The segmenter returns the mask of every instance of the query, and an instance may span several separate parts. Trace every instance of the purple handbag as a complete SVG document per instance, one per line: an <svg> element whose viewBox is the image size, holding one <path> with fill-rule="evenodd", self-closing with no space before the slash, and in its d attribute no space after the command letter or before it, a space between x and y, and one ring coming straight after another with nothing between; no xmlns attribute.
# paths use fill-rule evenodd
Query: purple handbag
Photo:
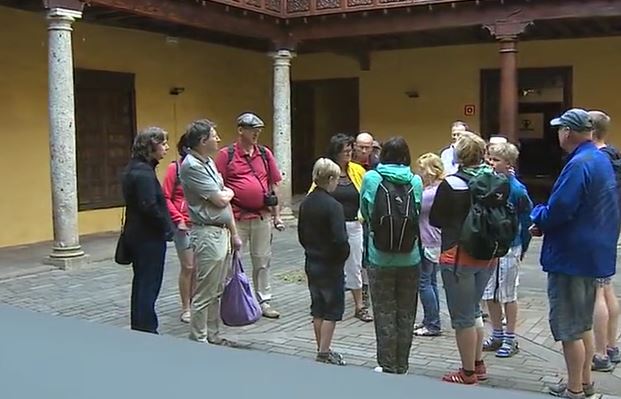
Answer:
<svg viewBox="0 0 621 399"><path fill-rule="evenodd" d="M220 313L223 323L228 326L244 326L252 324L259 320L262 316L262 312L259 304L252 291L247 277L244 272L243 267L239 253L236 250L233 254L233 259L232 263L233 271L232 277L227 281L221 299L221 306Z"/></svg>

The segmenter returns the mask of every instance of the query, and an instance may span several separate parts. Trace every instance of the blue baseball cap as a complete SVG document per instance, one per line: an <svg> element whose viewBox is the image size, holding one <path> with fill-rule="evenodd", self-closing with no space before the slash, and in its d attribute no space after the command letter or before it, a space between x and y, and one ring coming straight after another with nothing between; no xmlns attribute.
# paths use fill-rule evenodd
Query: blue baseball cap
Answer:
<svg viewBox="0 0 621 399"><path fill-rule="evenodd" d="M557 118L552 119L550 123L551 127L567 127L575 131L579 132L589 130L593 128L592 122L591 118L586 110L578 108L574 108L567 111Z"/></svg>

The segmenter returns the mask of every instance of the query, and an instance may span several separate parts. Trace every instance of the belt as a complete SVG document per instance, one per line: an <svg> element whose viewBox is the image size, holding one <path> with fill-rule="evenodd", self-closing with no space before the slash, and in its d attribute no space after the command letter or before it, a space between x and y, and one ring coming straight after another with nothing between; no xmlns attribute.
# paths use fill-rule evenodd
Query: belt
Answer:
<svg viewBox="0 0 621 399"><path fill-rule="evenodd" d="M360 220L358 218L354 218L352 219L347 219L344 221L349 222L356 222Z"/></svg>
<svg viewBox="0 0 621 399"><path fill-rule="evenodd" d="M209 223L193 223L192 226L201 227L214 227L223 228L227 228L227 225L225 224L219 223L221 224Z"/></svg>

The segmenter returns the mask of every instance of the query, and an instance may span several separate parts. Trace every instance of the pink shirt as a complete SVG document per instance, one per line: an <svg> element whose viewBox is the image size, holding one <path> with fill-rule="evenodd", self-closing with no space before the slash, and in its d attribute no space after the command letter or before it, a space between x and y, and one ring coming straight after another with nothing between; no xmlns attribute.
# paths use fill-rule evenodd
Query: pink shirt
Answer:
<svg viewBox="0 0 621 399"><path fill-rule="evenodd" d="M269 210L264 205L264 196L272 191L270 184L270 176L272 185L280 183L282 177L271 151L264 146L267 165L260 153L259 147L255 145L252 155L249 155L235 142L233 156L229 163L229 150L228 146L220 149L215 159L215 163L224 180L225 185L233 190L235 195L233 201L231 202L236 220L247 220L260 217Z"/></svg>

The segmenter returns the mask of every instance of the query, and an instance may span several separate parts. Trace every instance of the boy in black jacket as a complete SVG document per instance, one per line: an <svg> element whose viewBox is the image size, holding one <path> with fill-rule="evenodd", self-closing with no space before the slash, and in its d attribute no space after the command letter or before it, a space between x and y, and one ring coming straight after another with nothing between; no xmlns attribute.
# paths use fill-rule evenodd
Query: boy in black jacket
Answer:
<svg viewBox="0 0 621 399"><path fill-rule="evenodd" d="M320 158L315 164L313 170L313 180L317 187L301 202L299 211L298 230L299 243L305 248L305 267L311 299L311 314L313 318L314 331L318 347L317 361L337 365L346 365L339 353L331 351L330 347L336 323L342 319L344 311L344 264L349 255L350 249L348 242L342 205L329 194L336 188L340 172L339 165L326 158Z"/></svg>

